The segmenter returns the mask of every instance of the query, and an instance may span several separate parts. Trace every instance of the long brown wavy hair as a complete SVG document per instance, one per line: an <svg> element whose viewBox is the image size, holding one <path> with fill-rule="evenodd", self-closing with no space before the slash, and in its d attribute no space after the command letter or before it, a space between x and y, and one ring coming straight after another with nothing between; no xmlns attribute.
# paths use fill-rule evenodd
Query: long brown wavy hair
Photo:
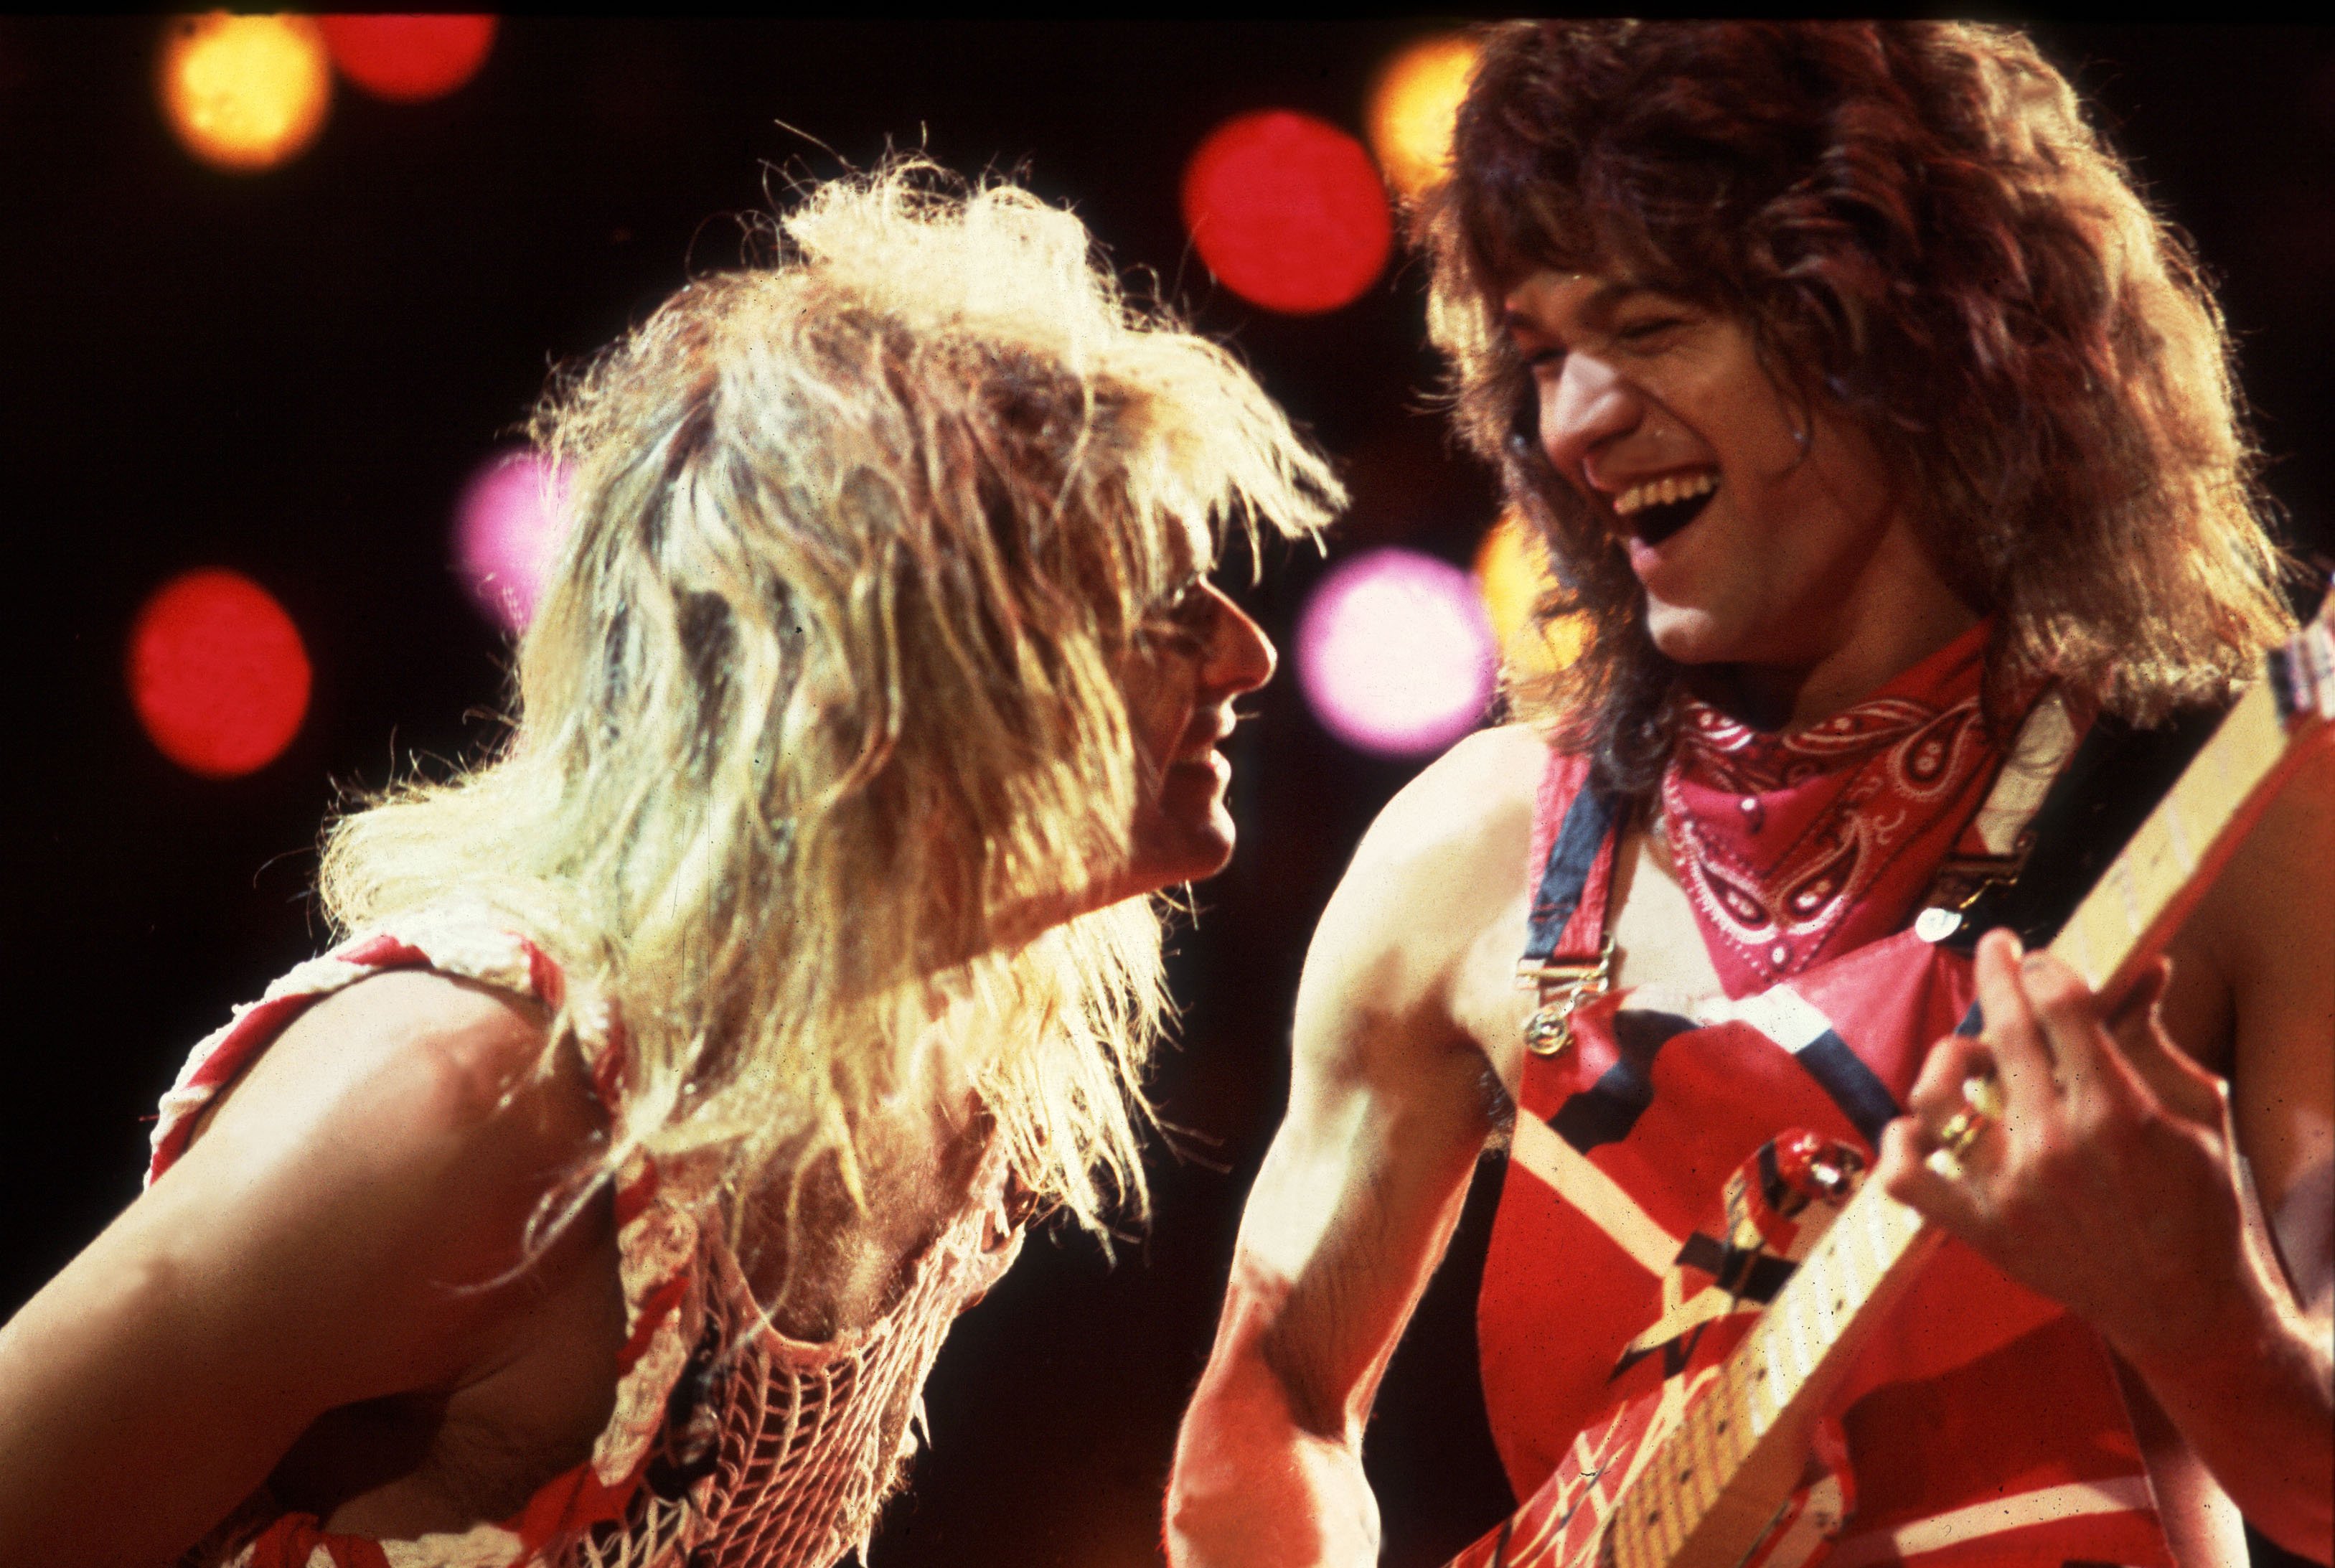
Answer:
<svg viewBox="0 0 2335 1568"><path fill-rule="evenodd" d="M1829 401L1865 431L1921 507L1914 522L1946 580L1971 607L1997 617L1989 659L1989 716L2001 723L2016 692L2056 678L2080 700L2139 724L2227 692L2290 624L2253 450L2236 403L2223 320L2187 246L2144 202L2060 74L2017 32L1967 24L1565 22L1510 23L1491 28L1455 132L1451 176L1420 203L1413 236L1431 261L1430 332L1448 360L1458 429L1547 541L1560 585L1539 613L1581 615L1589 634L1579 661L1554 676L1510 677L1511 711L1594 759L1607 782L1633 792L1651 785L1667 754L1679 673L1643 630L1642 594L1616 540L1543 455L1529 373L1499 323L1505 288L1536 267L1616 275L1747 322L1770 375L1788 398Z"/></svg>

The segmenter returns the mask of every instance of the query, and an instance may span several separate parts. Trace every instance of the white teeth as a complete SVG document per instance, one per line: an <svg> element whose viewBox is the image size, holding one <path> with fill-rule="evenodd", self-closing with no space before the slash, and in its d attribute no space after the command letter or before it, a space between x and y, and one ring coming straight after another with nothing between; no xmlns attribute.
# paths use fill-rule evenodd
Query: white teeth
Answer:
<svg viewBox="0 0 2335 1568"><path fill-rule="evenodd" d="M1613 503L1615 514L1626 517L1650 505L1671 503L1711 492L1717 488L1719 477L1715 470L1704 470L1696 474L1665 476L1633 486L1617 496Z"/></svg>

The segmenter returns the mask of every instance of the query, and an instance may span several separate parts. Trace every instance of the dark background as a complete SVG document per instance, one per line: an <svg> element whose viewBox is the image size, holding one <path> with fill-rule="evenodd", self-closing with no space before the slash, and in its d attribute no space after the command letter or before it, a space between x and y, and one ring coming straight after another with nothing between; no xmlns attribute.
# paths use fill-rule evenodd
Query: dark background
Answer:
<svg viewBox="0 0 2335 1568"><path fill-rule="evenodd" d="M1313 319L1276 319L1216 288L1186 244L1176 208L1181 160L1220 118L1252 107L1293 106L1357 130L1372 70L1429 24L1024 26L508 22L480 76L448 100L394 107L342 90L319 142L276 172L229 177L194 164L164 129L150 88L159 21L0 22L0 438L11 683L0 954L11 1026L0 1042L1 1313L15 1309L136 1191L149 1113L189 1044L325 937L307 895L319 820L340 786L378 786L410 756L472 757L491 741L506 655L448 570L447 516L462 480L524 414L550 364L601 345L696 270L737 261L740 213L763 208L773 169L832 174L837 161L780 120L861 167L897 144L964 169L1017 167L1042 195L1073 203L1121 266L1150 268L1206 330L1226 338L1346 470L1357 499L1332 555L1393 538L1464 562L1492 513L1483 478L1449 453L1429 411L1419 269L1398 266L1357 305ZM1306 935L1359 831L1416 767L1359 757L1320 731L1284 678L1236 748L1242 855L1175 944L1187 1024L1158 1087L1194 1158L1158 1161L1157 1223L1109 1268L1083 1238L1043 1239L953 1338L929 1390L933 1445L874 1544L881 1565L1151 1563L1175 1418L1205 1357L1241 1199L1285 1095L1287 1018ZM2304 545L2327 546L2332 417L2320 383L2335 336L2335 39L2322 31L2047 27L2039 31L2219 277L2281 497ZM130 616L164 577L199 565L231 566L266 585L299 622L316 669L310 718L283 758L242 780L200 781L163 760L137 728L120 674ZM1394 1563L1425 1561L1471 1539L1507 1505L1473 1389L1470 1297L1490 1194L1480 1182L1468 1224L1389 1378L1369 1447ZM1245 603L1283 642L1320 561L1278 552Z"/></svg>

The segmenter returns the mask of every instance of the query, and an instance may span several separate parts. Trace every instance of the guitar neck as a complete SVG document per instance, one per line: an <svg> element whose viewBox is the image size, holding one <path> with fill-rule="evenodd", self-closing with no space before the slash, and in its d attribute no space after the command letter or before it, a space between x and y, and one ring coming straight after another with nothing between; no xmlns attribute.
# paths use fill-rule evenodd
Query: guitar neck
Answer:
<svg viewBox="0 0 2335 1568"><path fill-rule="evenodd" d="M1611 1537L1615 1568L1732 1568L1754 1546L1801 1473L1807 1428L1861 1346L1864 1329L1884 1317L1942 1236L1918 1214L1868 1182L1843 1208L1746 1337L1691 1403L1677 1427L1656 1447L1620 1501Z"/></svg>
<svg viewBox="0 0 2335 1568"><path fill-rule="evenodd" d="M1608 1538L1615 1568L1735 1568L1757 1544L1802 1474L1808 1427L1852 1365L1866 1334L1913 1281L1942 1235L1921 1215L1867 1182L1846 1204L1746 1336L1622 1490ZM2297 743L2305 731L2323 732L2335 708L2335 642L2324 610L2318 622L2271 657L2269 677L2246 692L2065 924L2049 949L2115 1006L2178 927L2310 748Z"/></svg>
<svg viewBox="0 0 2335 1568"><path fill-rule="evenodd" d="M2275 682L2262 682L2250 688L2065 924L2049 948L2113 1006L2122 1001L2146 964L2161 952L2307 750L2289 743L2289 721Z"/></svg>

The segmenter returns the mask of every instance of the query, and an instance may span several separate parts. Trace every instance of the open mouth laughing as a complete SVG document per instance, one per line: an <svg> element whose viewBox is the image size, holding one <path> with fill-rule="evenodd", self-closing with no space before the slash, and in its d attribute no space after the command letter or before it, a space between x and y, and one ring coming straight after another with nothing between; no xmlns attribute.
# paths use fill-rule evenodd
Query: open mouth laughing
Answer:
<svg viewBox="0 0 2335 1568"><path fill-rule="evenodd" d="M1615 496L1611 506L1625 530L1634 538L1650 547L1659 546L1696 519L1719 487L1719 474L1714 469L1698 472L1661 476L1634 484Z"/></svg>

